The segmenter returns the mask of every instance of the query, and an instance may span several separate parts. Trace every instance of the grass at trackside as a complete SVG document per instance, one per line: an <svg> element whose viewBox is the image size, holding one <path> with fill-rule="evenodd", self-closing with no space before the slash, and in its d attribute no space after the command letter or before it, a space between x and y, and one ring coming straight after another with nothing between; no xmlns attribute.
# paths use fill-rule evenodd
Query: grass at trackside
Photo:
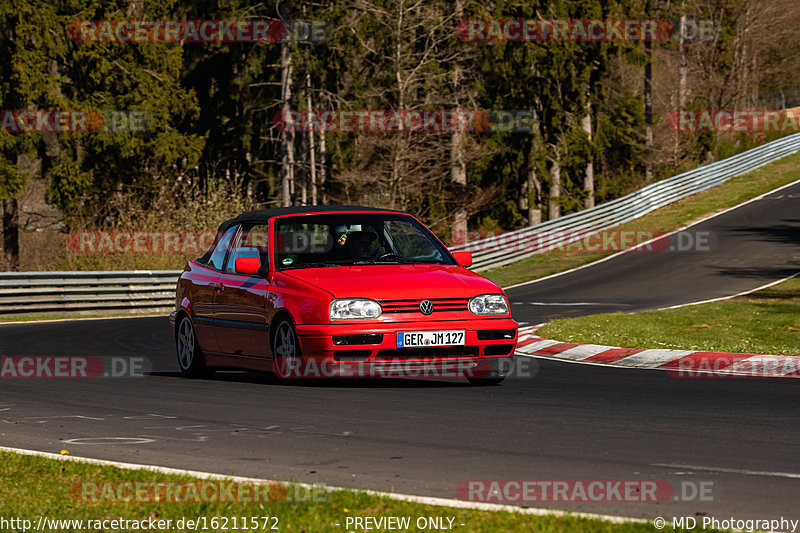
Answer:
<svg viewBox="0 0 800 533"><path fill-rule="evenodd" d="M660 209L631 222L618 227L617 229L668 232L676 230L708 215L733 206L797 180L797 171L800 166L800 154L794 154L744 175L733 178L718 186ZM509 265L481 273L503 287L536 279L583 265L610 255L616 252L598 253L586 253L575 251L553 251L539 254Z"/></svg>
<svg viewBox="0 0 800 533"><path fill-rule="evenodd" d="M666 310L642 312L634 314L614 313L556 320L539 329L539 336L567 342L587 343L634 348L661 348L800 356L800 278L795 278L768 288L733 299Z"/></svg>
<svg viewBox="0 0 800 533"><path fill-rule="evenodd" d="M418 517L454 517L453 530L469 532L507 532L530 531L565 532L613 532L651 533L655 530L651 523L618 523L572 516L539 516L503 511L483 511L443 507L404 502L347 490L326 493L316 492L315 501L297 501L309 498L309 492L299 489L295 492L290 488L288 493L298 495L294 502L242 503L83 503L70 497L70 486L77 482L141 482L192 481L190 477L131 470L0 452L0 517L32 520L35 525L41 515L53 519L144 519L151 516L155 519L172 519L205 517L208 524L213 517L228 518L228 531L255 531L260 529L233 529L230 520L234 517L278 516L278 530L300 532L353 531L359 528L345 528L347 517L371 517L408 516L413 524ZM186 531L173 526L169 531ZM404 531L422 531L413 527ZM388 531L388 529L371 529L371 531Z"/></svg>

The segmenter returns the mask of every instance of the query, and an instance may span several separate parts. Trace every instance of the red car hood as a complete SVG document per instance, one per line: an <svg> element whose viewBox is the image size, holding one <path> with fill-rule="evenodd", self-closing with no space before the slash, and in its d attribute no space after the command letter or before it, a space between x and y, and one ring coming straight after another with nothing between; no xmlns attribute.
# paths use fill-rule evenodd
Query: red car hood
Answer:
<svg viewBox="0 0 800 533"><path fill-rule="evenodd" d="M362 297L379 300L394 299L469 298L482 294L502 292L496 284L476 273L455 265L367 265L298 269L283 271L283 273L319 287L333 294L335 298Z"/></svg>

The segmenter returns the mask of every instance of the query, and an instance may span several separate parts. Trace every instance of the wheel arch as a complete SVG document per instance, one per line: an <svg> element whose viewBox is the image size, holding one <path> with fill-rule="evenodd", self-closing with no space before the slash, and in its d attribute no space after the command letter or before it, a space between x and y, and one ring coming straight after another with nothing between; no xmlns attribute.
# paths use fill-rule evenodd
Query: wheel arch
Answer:
<svg viewBox="0 0 800 533"><path fill-rule="evenodd" d="M270 356L274 358L273 347L274 345L277 326L281 321L286 320L290 323L295 330L295 334L299 345L301 353L303 353L302 344L298 335L297 334L296 323L293 317L289 311L285 309L281 309L274 314L269 326L269 350Z"/></svg>
<svg viewBox="0 0 800 533"><path fill-rule="evenodd" d="M192 322L192 326L194 329L194 323L190 315L185 309L181 308L177 312L175 316L175 327L173 333L175 340L177 340L179 329L180 323L185 316Z"/></svg>
<svg viewBox="0 0 800 533"><path fill-rule="evenodd" d="M175 317L174 340L177 347L180 324L184 317L189 319L194 333L196 346L199 356L201 357L204 364L206 363L206 357L203 348L198 339L195 326L194 321L190 313L186 309L180 308Z"/></svg>

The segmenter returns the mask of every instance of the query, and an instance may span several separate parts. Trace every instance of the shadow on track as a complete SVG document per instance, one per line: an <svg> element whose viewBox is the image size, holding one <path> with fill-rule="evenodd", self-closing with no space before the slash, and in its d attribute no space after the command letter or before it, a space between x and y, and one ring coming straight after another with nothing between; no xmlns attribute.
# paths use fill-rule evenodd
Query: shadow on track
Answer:
<svg viewBox="0 0 800 533"><path fill-rule="evenodd" d="M280 382L273 374L243 371L230 371L222 370L216 372L212 377L194 380L199 381L231 382L290 387L327 388L443 388L462 387L471 388L475 386L465 381L454 381L415 379L387 378L335 378L313 379L300 379L287 382ZM150 376L183 378L179 372L150 372Z"/></svg>

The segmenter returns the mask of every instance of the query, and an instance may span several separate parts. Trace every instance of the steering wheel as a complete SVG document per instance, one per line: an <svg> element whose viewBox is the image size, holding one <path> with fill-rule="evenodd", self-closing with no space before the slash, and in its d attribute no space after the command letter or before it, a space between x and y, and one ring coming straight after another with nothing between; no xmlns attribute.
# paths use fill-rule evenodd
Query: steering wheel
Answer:
<svg viewBox="0 0 800 533"><path fill-rule="evenodd" d="M394 252L387 252L380 254L381 250L379 249L372 253L372 258L376 260L381 260L393 257L400 259L403 257L399 254Z"/></svg>

